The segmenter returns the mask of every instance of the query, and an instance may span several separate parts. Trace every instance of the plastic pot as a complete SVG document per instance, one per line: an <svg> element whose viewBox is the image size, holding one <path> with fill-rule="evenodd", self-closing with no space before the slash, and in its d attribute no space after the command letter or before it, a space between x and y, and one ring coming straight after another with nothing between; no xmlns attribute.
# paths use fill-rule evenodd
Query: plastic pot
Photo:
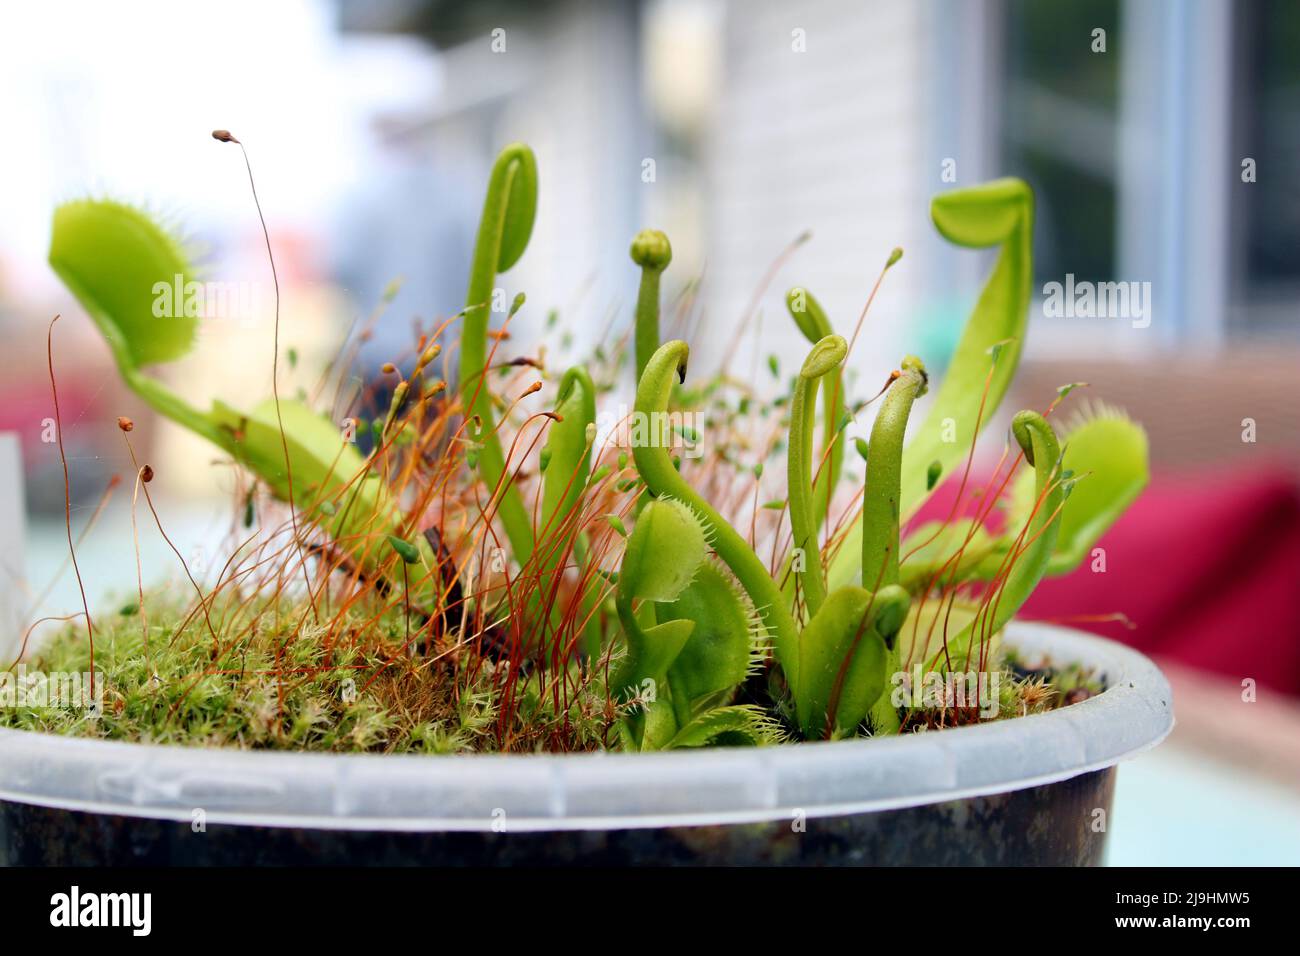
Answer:
<svg viewBox="0 0 1300 956"><path fill-rule="evenodd" d="M0 864L257 864L352 863L435 865L620 864L1016 864L1085 865L1102 863L1117 762L1158 744L1174 725L1170 686L1149 659L1119 644L1075 631L1036 624L1014 624L1006 638L1025 657L1086 664L1103 674L1107 690L1091 699L1045 714L885 739L648 754L492 755L441 757L273 753L125 744L0 730Z"/></svg>

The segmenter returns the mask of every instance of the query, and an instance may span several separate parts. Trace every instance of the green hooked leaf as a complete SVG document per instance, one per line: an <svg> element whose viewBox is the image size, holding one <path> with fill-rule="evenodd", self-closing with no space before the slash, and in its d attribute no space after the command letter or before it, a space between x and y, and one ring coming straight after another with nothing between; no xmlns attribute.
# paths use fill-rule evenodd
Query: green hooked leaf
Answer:
<svg viewBox="0 0 1300 956"><path fill-rule="evenodd" d="M790 680L797 680L798 657L796 625L772 576L745 539L679 474L667 450L658 443L639 443L632 450L638 472L652 495L681 499L689 505L707 531L718 556L734 574L760 616L771 638L776 655ZM686 343L675 339L664 344L652 356L638 385L635 407L636 414L651 416L666 411L674 381L684 381L689 353Z"/></svg>
<svg viewBox="0 0 1300 956"><path fill-rule="evenodd" d="M1075 421L1063 440L1062 465L1064 473L1073 475L1063 507L1056 545L1047 569L1048 574L1065 574L1077 567L1090 553L1090 549L1136 499L1148 482L1148 439L1142 427L1117 410L1102 407ZM1027 471L1019 475L1012 494L1011 525L1023 524L1034 503L1034 477Z"/></svg>
<svg viewBox="0 0 1300 956"><path fill-rule="evenodd" d="M806 358L795 386L791 411L790 439L787 449L787 476L790 499L791 521L795 547L802 550L805 559L799 564L798 574L810 613L815 614L824 600L825 590L817 534L820 523L816 509L820 506L814 491L813 474L816 469L812 459L813 441L812 437L816 395L820 382L838 371L847 354L847 343L839 335L829 334L816 343Z"/></svg>
<svg viewBox="0 0 1300 956"><path fill-rule="evenodd" d="M821 450L815 460L813 490L811 509L816 528L820 529L826 520L829 505L842 471L845 440L838 434L850 420L844 407L845 397L841 357L833 366L818 374L827 374L822 393L823 426ZM809 290L796 286L787 293L787 307L799 330L815 348L834 332L823 308ZM820 464L825 456L825 465ZM805 364L804 373L809 370ZM847 343L844 347L847 356Z"/></svg>
<svg viewBox="0 0 1300 956"><path fill-rule="evenodd" d="M525 251L536 213L537 175L535 158L530 148L517 142L500 151L493 168L478 229L463 317L459 371L459 387L467 418L478 418L483 439L476 462L488 487L500 489L494 505L507 533L517 561L523 566L531 558L534 545L531 522L518 488L505 475L505 460L492 415L493 402L487 372L489 318L498 273L510 269ZM514 309L522 303L516 296Z"/></svg>
<svg viewBox="0 0 1300 956"><path fill-rule="evenodd" d="M516 143L503 149L496 162L501 171L493 170L493 183L500 177L507 197L504 212L500 248L496 266L497 272L507 272L520 258L528 245L536 215L538 190L537 166L533 151L527 145Z"/></svg>
<svg viewBox="0 0 1300 956"><path fill-rule="evenodd" d="M970 450L978 424L981 429L988 424L1011 383L1024 342L1033 287L1032 246L1034 207L1032 191L1021 179L1007 178L942 194L931 202L931 215L937 230L952 243L971 248L1000 247L997 261L987 281L923 421L916 428L903 460L899 517L908 520L928 497L927 479L934 462L938 462L941 473L952 473ZM833 588L856 579L860 570L860 527L849 531L829 572L829 586ZM996 360L989 350L1000 343Z"/></svg>
<svg viewBox="0 0 1300 956"><path fill-rule="evenodd" d="M561 383L557 411L563 419L551 424L542 455L547 464L547 472L543 484L543 497L540 521L543 535L553 534L561 527L579 499L588 479L592 447L587 437L588 426L594 423L596 414L594 385L585 369L576 367L568 370Z"/></svg>

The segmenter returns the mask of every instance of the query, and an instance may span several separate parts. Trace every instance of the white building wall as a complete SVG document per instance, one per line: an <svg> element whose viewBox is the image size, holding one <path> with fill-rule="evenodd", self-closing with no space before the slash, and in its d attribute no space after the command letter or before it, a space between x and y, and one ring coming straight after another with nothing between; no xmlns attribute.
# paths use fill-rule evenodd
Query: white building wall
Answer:
<svg viewBox="0 0 1300 956"><path fill-rule="evenodd" d="M786 314L782 296L791 285L806 285L825 306L837 331L849 338L881 266L894 245L905 248L904 260L891 272L868 317L849 365L870 378L897 364L910 308L917 302L923 270L920 252L932 233L926 212L929 194L939 188L937 167L927 176L929 126L926 122L926 4L823 0L794 4L771 0L729 3L726 23L724 85L711 144L709 258L706 277L709 313L698 347L710 362L723 355L743 314L775 257L798 235L809 229L813 236L793 256L760 299L761 336L732 361L733 372L764 367L767 354L781 355L783 376L795 372L808 348Z"/></svg>

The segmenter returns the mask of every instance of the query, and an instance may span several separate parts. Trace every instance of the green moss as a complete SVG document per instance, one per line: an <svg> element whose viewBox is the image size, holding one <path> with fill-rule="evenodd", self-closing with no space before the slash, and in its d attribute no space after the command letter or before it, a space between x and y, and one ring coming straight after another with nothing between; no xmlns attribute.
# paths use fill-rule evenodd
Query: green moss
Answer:
<svg viewBox="0 0 1300 956"><path fill-rule="evenodd" d="M323 626L302 625L307 606L262 607L264 614L241 642L225 642L214 659L213 641L201 616L147 594L149 647L134 603L96 622L95 670L102 687L102 713L95 717L82 708L0 708L0 726L73 736L169 744L318 751L453 753L502 749L497 729L499 666L489 662L476 666L471 656L408 657L402 653L402 621L392 616L370 624L363 618L345 619L338 632L370 634L368 642L326 644ZM541 694L508 726L509 749L530 749L554 734L562 734L564 749L593 749L599 745L605 729L603 688L590 683L567 714L558 716ZM70 626L53 637L26 665L26 673L87 673L91 653L83 629ZM227 620L214 613L213 624L220 635Z"/></svg>

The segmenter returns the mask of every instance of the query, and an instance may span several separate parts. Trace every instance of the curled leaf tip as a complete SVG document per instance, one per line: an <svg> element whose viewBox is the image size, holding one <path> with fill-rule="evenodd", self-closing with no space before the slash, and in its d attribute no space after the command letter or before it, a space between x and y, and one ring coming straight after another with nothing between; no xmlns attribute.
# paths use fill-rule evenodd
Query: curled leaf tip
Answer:
<svg viewBox="0 0 1300 956"><path fill-rule="evenodd" d="M1022 410L1013 418L1012 431L1014 437L1021 449L1029 465L1035 465L1032 435L1032 430L1041 430L1049 428L1043 416L1034 410Z"/></svg>
<svg viewBox="0 0 1300 956"><path fill-rule="evenodd" d="M800 372L801 377L807 379L819 378L833 370L841 364L847 355L848 349L846 341L836 333L822 338L815 344L805 360Z"/></svg>
<svg viewBox="0 0 1300 956"><path fill-rule="evenodd" d="M908 355L902 360L901 367L904 372L909 372L914 373L920 376L921 382L919 389L917 393L917 398L925 394L928 388L928 373L921 359L913 355Z"/></svg>

